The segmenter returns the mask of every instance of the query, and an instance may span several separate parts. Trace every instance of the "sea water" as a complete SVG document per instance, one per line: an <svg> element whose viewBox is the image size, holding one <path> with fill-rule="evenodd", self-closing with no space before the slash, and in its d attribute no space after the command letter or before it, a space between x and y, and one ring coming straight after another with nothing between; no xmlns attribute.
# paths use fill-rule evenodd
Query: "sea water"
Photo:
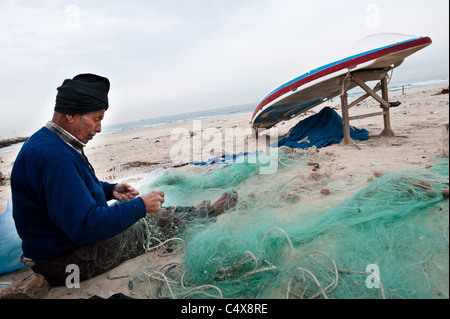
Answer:
<svg viewBox="0 0 450 319"><path fill-rule="evenodd" d="M388 92L394 92L399 91L404 89L405 90L432 85L443 83L447 83L448 86L449 78L449 74L429 77L420 78L412 80L398 81L388 83ZM360 97L361 93L365 93L361 88L357 87L348 92L348 97ZM377 82L372 82L375 83Z"/></svg>
<svg viewBox="0 0 450 319"><path fill-rule="evenodd" d="M256 102L248 104L238 105L200 111L167 116L136 121L105 126L102 131L102 134L111 134L120 133L143 129L188 122L195 120L199 120L219 118L244 114L248 113L252 113L256 106Z"/></svg>

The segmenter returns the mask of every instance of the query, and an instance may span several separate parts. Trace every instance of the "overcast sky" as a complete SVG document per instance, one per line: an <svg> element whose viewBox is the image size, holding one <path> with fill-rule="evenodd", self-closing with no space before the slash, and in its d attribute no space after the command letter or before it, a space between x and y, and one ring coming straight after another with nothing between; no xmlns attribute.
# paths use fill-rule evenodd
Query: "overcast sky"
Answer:
<svg viewBox="0 0 450 319"><path fill-rule="evenodd" d="M66 79L81 73L94 73L110 78L110 108L105 115L104 125L205 109L258 102L277 85L314 68L344 57L339 55L359 40L373 33L396 33L431 37L433 44L409 57L394 73L393 82L449 73L449 0L371 0L307 0L130 0L124 1L0 0L0 138L29 135L42 126L52 115L57 87Z"/></svg>

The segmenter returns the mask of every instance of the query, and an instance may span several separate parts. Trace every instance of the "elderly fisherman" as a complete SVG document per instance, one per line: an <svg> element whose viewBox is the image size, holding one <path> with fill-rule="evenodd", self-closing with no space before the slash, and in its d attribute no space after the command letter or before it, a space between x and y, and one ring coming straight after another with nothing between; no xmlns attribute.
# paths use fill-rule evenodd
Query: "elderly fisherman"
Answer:
<svg viewBox="0 0 450 319"><path fill-rule="evenodd" d="M64 285L67 277L66 267L72 263L80 268L80 281L107 271L125 260L121 259L113 264L106 254L114 245L113 239L130 229L144 217L157 219L160 226L164 226L164 221L177 219L175 212L161 206L164 202L164 192L154 191L140 196L137 190L127 184L112 184L98 180L93 169L84 153L83 148L101 129L101 122L109 105L108 98L110 83L108 79L94 74L80 74L71 79L66 79L58 89L53 119L29 138L18 154L11 175L11 183L13 206L13 215L18 233L22 240L22 261L36 272L42 274L51 285ZM190 215L217 215L235 205L236 197L226 194L207 209L189 209ZM141 244L136 248L129 248L127 258L134 257L144 252ZM118 199L120 203L108 207L107 200ZM98 258L102 253L104 258Z"/></svg>

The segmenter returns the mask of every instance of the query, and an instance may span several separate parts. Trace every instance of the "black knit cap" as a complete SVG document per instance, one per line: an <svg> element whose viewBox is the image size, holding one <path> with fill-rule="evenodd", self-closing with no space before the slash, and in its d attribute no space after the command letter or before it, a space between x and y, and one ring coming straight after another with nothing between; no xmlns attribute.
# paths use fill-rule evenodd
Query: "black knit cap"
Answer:
<svg viewBox="0 0 450 319"><path fill-rule="evenodd" d="M110 83L107 78L93 74L80 74L71 79L66 79L61 86L57 88L58 92L56 97L56 101L54 111L65 114L83 114L98 111L103 109L107 110L109 106L108 101L108 94L110 87Z"/></svg>

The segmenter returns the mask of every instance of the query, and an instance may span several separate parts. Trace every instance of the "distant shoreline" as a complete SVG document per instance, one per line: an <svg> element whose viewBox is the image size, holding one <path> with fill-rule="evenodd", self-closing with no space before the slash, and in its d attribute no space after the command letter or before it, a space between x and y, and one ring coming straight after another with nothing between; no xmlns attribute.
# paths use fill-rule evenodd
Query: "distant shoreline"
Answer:
<svg viewBox="0 0 450 319"><path fill-rule="evenodd" d="M134 121L111 124L104 127L102 131L103 135L113 135L159 127L174 125L189 122L195 119L204 120L247 114L252 114L258 102L244 104L204 110L165 116ZM389 84L389 92L406 91L417 88L422 88L437 85L444 85L448 88L448 74L420 78L404 81L400 81ZM24 137L18 137L0 140L0 149L16 144L22 143L19 139ZM349 91L349 97L351 98L359 96L364 93L359 87Z"/></svg>
<svg viewBox="0 0 450 319"><path fill-rule="evenodd" d="M104 127L103 134L107 135L118 134L136 131L149 128L153 128L189 122L195 119L207 120L229 116L233 116L245 114L252 114L259 102L245 104L219 108L210 109L206 110L159 117L121 123L112 124ZM441 75L396 82L389 84L389 92L405 91L411 89L428 87L434 85L444 84L448 87L448 74ZM357 87L349 91L349 98L355 98L365 93L361 88Z"/></svg>

